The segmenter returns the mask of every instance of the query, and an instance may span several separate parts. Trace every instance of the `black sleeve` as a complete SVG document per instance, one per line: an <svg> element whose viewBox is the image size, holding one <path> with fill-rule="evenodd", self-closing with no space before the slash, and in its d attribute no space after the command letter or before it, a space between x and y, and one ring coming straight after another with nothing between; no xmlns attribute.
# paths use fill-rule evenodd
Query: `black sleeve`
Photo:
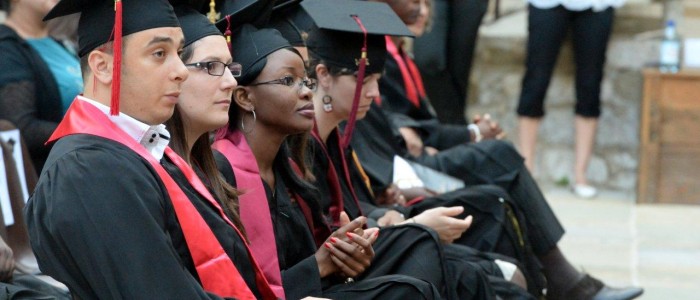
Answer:
<svg viewBox="0 0 700 300"><path fill-rule="evenodd" d="M98 147L65 153L46 167L33 196L28 202L25 211L32 247L42 271L67 285L76 297L85 299L221 299L205 292L197 281L183 265L169 237L163 201L170 201L154 170L144 161L133 153L125 151L116 151L110 147Z"/></svg>
<svg viewBox="0 0 700 300"><path fill-rule="evenodd" d="M312 255L308 257L289 268L281 271L286 299L300 299L309 296L314 296L318 297L322 296L322 280L319 273L315 256Z"/></svg>
<svg viewBox="0 0 700 300"><path fill-rule="evenodd" d="M49 121L39 118L38 106L35 89L36 85L30 80L24 80L0 85L0 119L5 119L13 123L20 130L32 158L47 157L50 148L44 145L59 124L57 122Z"/></svg>
<svg viewBox="0 0 700 300"><path fill-rule="evenodd" d="M448 149L457 145L471 142L471 132L469 131L467 126L462 125L442 124L436 119L427 120L417 121L420 125L422 135L425 146L430 146L440 150Z"/></svg>

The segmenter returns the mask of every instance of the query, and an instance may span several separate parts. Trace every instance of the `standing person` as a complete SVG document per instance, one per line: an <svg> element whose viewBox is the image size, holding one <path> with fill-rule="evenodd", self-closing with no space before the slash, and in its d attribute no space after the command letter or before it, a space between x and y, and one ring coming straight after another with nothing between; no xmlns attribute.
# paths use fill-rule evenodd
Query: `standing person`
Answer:
<svg viewBox="0 0 700 300"><path fill-rule="evenodd" d="M8 16L4 24L0 25L0 85L0 119L6 119L19 128L23 138L26 142L36 172L40 173L51 147L44 145L61 120L65 112L75 97L83 91L83 85L78 58L60 43L49 36L49 29L42 19L58 1L30 0L26 1L0 0L0 8L6 9Z"/></svg>
<svg viewBox="0 0 700 300"><path fill-rule="evenodd" d="M432 21L430 30L415 39L413 46L416 64L424 80L426 92L439 120L447 124L465 124L465 114L471 70L480 26L489 4L489 0L423 0L432 2Z"/></svg>
<svg viewBox="0 0 700 300"><path fill-rule="evenodd" d="M586 173L593 149L598 121L601 112L600 105L601 84L607 47L613 24L614 8L622 5L626 0L574 1L529 0L528 32L529 36L527 45L526 72L523 79L522 89L517 110L519 131L519 147L529 171L534 171L536 146L539 126L545 113L543 104L560 48L570 29L573 35L574 62L576 66L575 145L574 180L572 190L578 197L591 198L597 194L597 189L589 184Z"/></svg>
<svg viewBox="0 0 700 300"><path fill-rule="evenodd" d="M257 295L252 292L217 238L186 193L165 170L170 161L191 178L194 173L168 146L169 134L162 123L171 117L180 95L181 86L188 76L188 70L178 56L184 44L184 37L172 7L166 0L110 1L63 0L52 9L46 20L82 11L79 24L79 52L86 89L84 95L77 97L49 141L55 143L35 190L25 209L31 243L42 271L65 284L77 299L220 299L224 297L243 299L255 299ZM265 298L275 297L267 295L258 280L258 287ZM192 274L190 260L197 271Z"/></svg>

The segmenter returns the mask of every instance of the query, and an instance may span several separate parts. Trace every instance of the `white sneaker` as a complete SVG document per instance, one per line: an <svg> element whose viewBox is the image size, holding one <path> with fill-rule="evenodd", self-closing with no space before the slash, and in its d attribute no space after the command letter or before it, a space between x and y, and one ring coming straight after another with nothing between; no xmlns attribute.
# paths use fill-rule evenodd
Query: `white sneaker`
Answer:
<svg viewBox="0 0 700 300"><path fill-rule="evenodd" d="M597 190L595 187L585 184L576 184L572 186L572 192L577 196L581 198L589 199L595 197L597 194Z"/></svg>

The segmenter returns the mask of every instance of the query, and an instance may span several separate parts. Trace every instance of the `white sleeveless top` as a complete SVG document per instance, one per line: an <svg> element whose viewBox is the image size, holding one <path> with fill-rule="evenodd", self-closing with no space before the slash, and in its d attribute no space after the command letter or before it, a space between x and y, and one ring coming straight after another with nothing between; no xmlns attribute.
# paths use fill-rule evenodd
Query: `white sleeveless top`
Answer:
<svg viewBox="0 0 700 300"><path fill-rule="evenodd" d="M597 12L602 11L610 7L614 7L616 8L622 6L626 0L526 0L536 8L547 9L555 7L559 5L564 6L567 10L576 11L582 11L587 9L591 9Z"/></svg>

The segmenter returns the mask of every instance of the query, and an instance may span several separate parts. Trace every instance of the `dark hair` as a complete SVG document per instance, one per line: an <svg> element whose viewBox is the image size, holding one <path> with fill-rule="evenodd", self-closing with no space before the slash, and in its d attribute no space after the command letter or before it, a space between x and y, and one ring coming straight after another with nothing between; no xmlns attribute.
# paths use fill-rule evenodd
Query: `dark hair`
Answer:
<svg viewBox="0 0 700 300"><path fill-rule="evenodd" d="M88 60L89 56L92 51L91 51L79 58L79 61L82 74L83 80L86 80L90 71L90 68ZM113 49L113 43L114 42L110 41L92 50L97 50L112 54ZM121 51L122 55L122 59L125 55L125 51L126 47L129 38L130 37L126 36L122 38L122 47Z"/></svg>
<svg viewBox="0 0 700 300"><path fill-rule="evenodd" d="M11 0L0 0L0 10L4 10L7 14L8 15L10 14L11 10Z"/></svg>
<svg viewBox="0 0 700 300"><path fill-rule="evenodd" d="M289 136L281 146L277 154L273 163L273 167L280 175L285 186L290 192L298 195L303 199L312 211L312 216L314 223L318 225L325 224L326 220L324 219L320 202L321 194L315 185L310 182L316 179L309 177L312 172L307 168L308 152L308 132L301 135L295 135ZM304 178L303 179L292 166L290 162L290 158L295 162ZM299 144L302 140L305 144ZM298 143L293 143L294 139ZM315 229L311 228L312 232Z"/></svg>
<svg viewBox="0 0 700 300"><path fill-rule="evenodd" d="M318 79L316 72L316 65L323 64L328 70L330 75L336 77L334 76L347 75L354 75L356 70L352 70L347 68L336 66L329 64L320 58L311 51L309 51L309 59L307 67L307 73L310 78Z"/></svg>
<svg viewBox="0 0 700 300"><path fill-rule="evenodd" d="M178 106L176 106L173 115L165 124L171 134L170 147L178 154L183 157L189 157L189 163L195 170L199 171L204 182L213 194L222 204L224 211L241 233L245 236L245 229L241 221L239 213L239 198L240 192L229 184L219 172L215 160L211 146L210 134L204 134L197 138L188 156L187 149L188 142L184 129L185 125L182 119ZM195 42L184 48L180 58L184 61L190 61L197 43Z"/></svg>

